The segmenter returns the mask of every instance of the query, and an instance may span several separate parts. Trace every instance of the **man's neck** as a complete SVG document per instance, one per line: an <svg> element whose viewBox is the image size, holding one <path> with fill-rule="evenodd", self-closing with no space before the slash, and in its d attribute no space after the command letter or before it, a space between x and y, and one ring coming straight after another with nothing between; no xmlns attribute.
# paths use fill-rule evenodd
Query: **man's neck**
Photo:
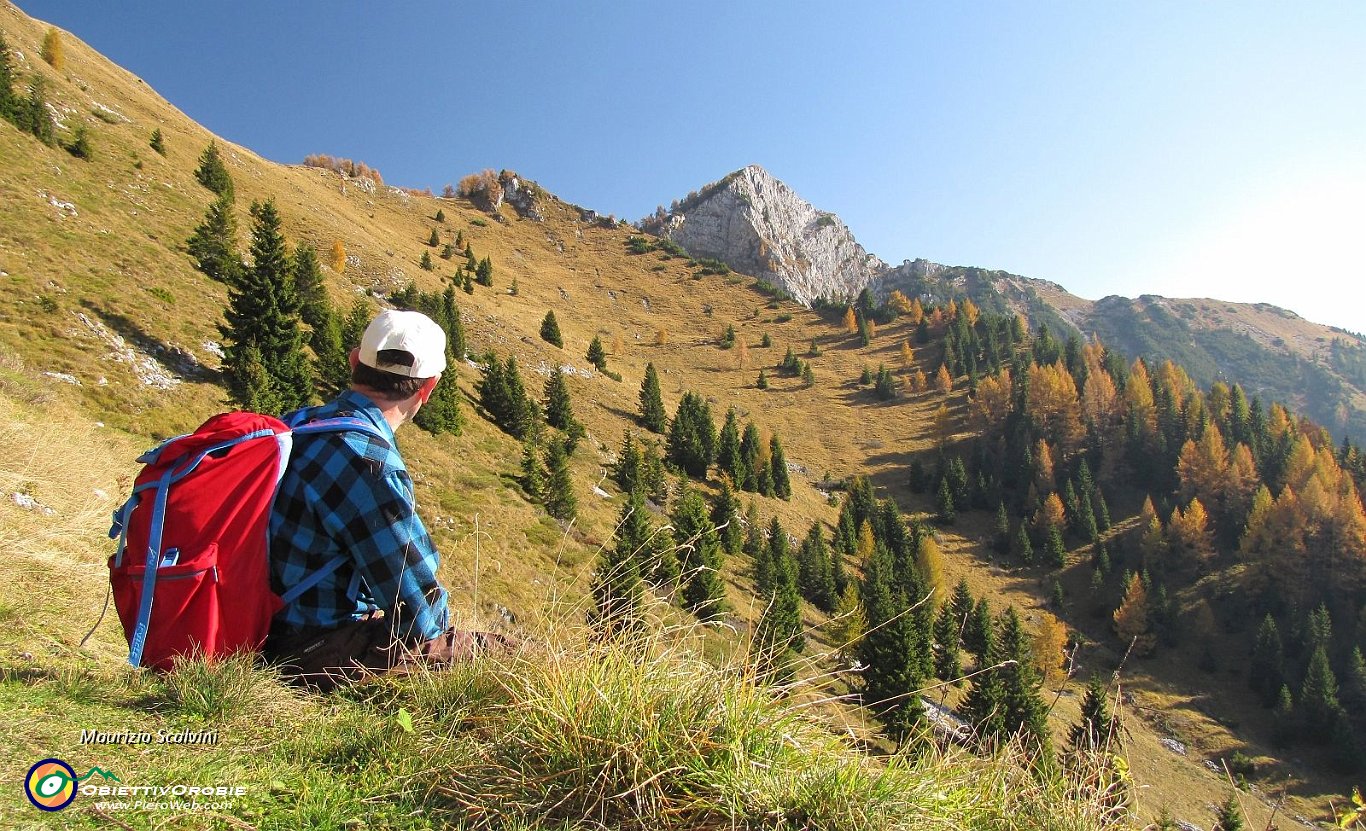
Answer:
<svg viewBox="0 0 1366 831"><path fill-rule="evenodd" d="M400 426L409 420L410 414L405 407L406 401L397 402L389 400L365 387L353 385L350 390L367 398L379 411L389 425L392 431L396 433Z"/></svg>

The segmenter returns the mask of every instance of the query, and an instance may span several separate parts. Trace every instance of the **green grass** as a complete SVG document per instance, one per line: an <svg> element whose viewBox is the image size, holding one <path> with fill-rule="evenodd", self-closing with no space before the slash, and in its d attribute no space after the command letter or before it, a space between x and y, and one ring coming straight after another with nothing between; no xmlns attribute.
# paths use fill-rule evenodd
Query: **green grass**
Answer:
<svg viewBox="0 0 1366 831"><path fill-rule="evenodd" d="M703 828L882 829L1098 829L1102 803L1068 796L1078 781L1028 770L1011 750L987 760L930 745L918 753L872 758L834 732L795 695L779 696L756 684L742 665L715 665L701 658L697 633L683 628L625 643L593 641L582 627L563 625L516 656L483 659L444 671L378 679L325 697L297 692L248 660L182 663L170 675L158 676L84 662L70 654L0 663L0 704L20 728L0 742L11 774L43 755L57 755L83 770L95 764L118 775L124 784L221 783L248 789L227 814L260 829L455 827L473 829ZM139 731L210 730L222 737L218 746L78 745L73 734L82 727ZM107 827L109 815L95 810L96 799L82 795L61 815L68 828ZM35 821L13 790L0 805L7 825ZM169 828L187 828L227 820L188 813L163 814Z"/></svg>

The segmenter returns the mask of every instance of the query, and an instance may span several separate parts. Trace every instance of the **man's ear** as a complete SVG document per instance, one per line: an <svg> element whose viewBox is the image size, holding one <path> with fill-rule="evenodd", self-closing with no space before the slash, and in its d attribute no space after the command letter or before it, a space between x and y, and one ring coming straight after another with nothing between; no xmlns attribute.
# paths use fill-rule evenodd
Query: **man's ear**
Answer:
<svg viewBox="0 0 1366 831"><path fill-rule="evenodd" d="M353 348L348 355L348 362L350 367L353 372L359 361L359 348Z"/></svg>
<svg viewBox="0 0 1366 831"><path fill-rule="evenodd" d="M438 375L428 379L419 390L419 396L421 404L425 404L433 393L436 385L438 384L441 376Z"/></svg>

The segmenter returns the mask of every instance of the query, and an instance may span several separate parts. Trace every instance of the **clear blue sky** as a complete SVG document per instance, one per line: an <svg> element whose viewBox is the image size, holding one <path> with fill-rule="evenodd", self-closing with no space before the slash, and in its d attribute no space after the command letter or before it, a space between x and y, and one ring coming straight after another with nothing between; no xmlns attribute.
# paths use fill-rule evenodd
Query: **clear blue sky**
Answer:
<svg viewBox="0 0 1366 831"><path fill-rule="evenodd" d="M747 163L761 163L819 208L838 212L868 249L892 263L915 257L1050 278L1084 297L1154 293L1276 303L1316 320L1366 332L1366 3L1012 2L623 2L239 2L20 0L21 9L72 32L133 72L212 131L283 163L319 152L365 160L391 183L438 188L482 167L514 169L571 202L634 219Z"/></svg>

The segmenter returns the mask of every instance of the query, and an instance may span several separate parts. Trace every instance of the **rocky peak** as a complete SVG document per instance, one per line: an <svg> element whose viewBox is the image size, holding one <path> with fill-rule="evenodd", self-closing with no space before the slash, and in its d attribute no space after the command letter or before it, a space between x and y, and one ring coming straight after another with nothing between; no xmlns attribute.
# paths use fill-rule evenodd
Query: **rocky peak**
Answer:
<svg viewBox="0 0 1366 831"><path fill-rule="evenodd" d="M667 215L655 218L650 229L679 243L694 257L719 259L740 272L750 274L786 291L797 301L808 305L817 298L852 296L888 269L886 264L859 245L846 225L835 214L818 210L759 165L749 165L688 196Z"/></svg>

